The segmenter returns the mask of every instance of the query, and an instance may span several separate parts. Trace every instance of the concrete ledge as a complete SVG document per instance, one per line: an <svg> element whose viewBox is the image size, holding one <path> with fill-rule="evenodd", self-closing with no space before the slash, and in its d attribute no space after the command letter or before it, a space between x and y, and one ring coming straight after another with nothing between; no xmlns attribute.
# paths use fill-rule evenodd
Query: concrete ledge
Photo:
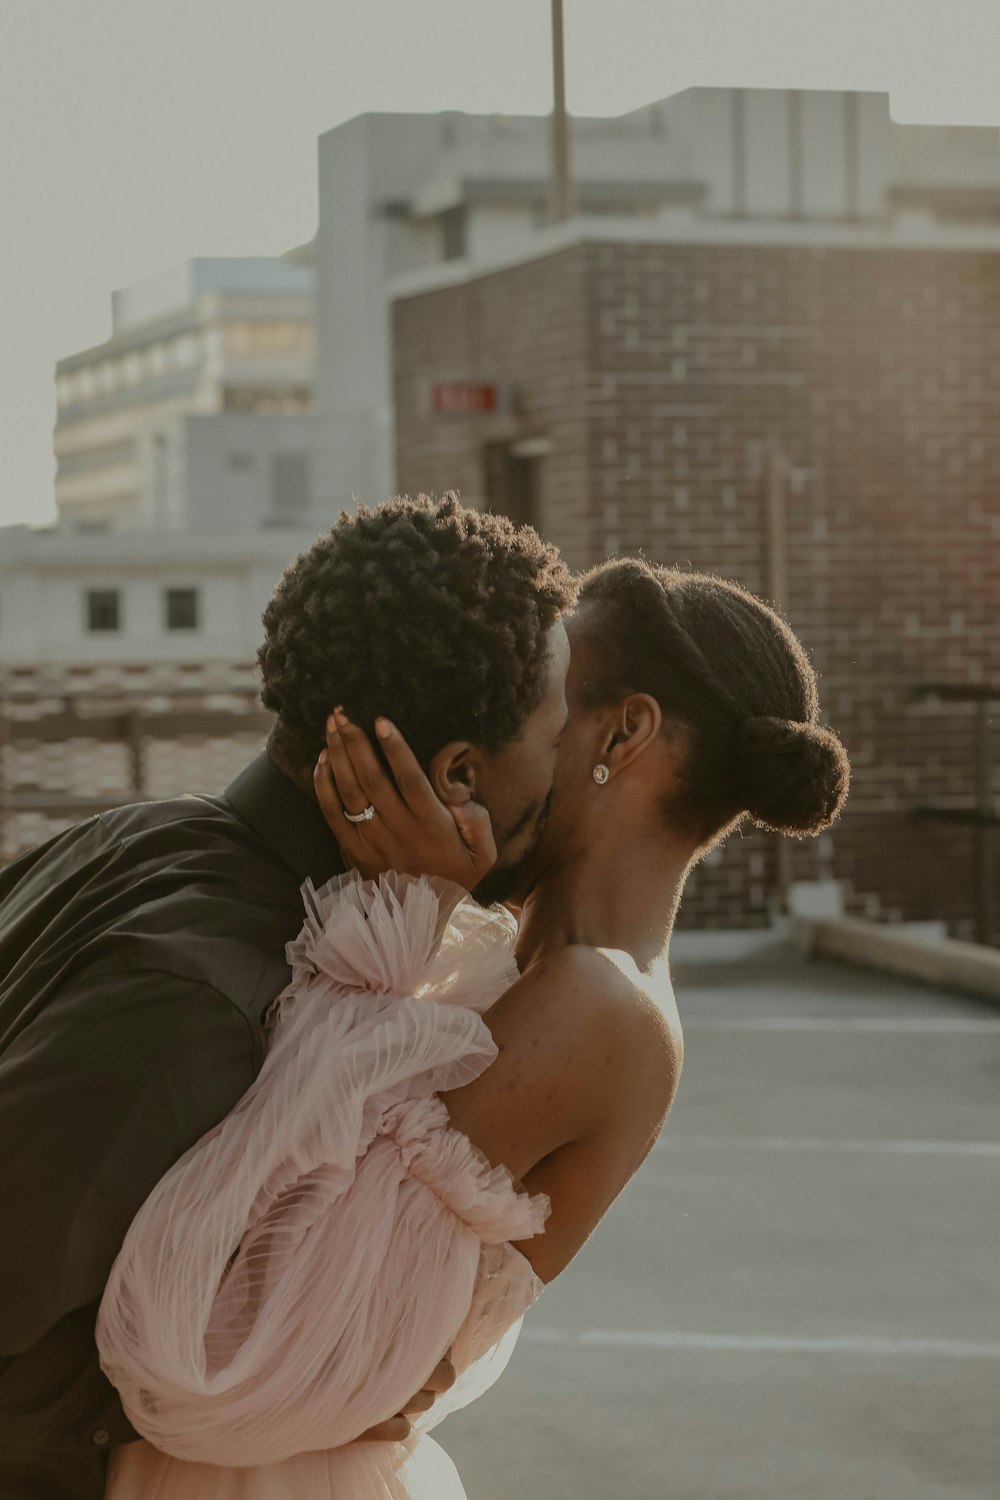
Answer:
<svg viewBox="0 0 1000 1500"><path fill-rule="evenodd" d="M1000 1001L1000 950L946 938L939 938L850 918L841 918L799 922L799 935L809 952L891 972L931 984L957 989Z"/></svg>
<svg viewBox="0 0 1000 1500"><path fill-rule="evenodd" d="M788 949L795 937L794 925L786 918L779 918L769 927L757 929L684 929L673 933L670 940L670 960L682 965L718 962L731 963L755 958L765 953Z"/></svg>

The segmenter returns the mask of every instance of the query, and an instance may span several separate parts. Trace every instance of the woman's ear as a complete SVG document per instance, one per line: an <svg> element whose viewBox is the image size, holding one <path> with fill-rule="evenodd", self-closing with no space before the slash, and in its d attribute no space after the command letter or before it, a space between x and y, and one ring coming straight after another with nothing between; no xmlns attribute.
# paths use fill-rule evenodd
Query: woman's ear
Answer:
<svg viewBox="0 0 1000 1500"><path fill-rule="evenodd" d="M607 755L608 765L615 770L621 770L658 741L662 726L662 711L657 700L649 694L631 694L618 705L614 729L608 746Z"/></svg>
<svg viewBox="0 0 1000 1500"><path fill-rule="evenodd" d="M466 741L454 741L445 745L431 757L428 769L428 777L439 800L448 806L463 806L476 798L476 772L473 745Z"/></svg>

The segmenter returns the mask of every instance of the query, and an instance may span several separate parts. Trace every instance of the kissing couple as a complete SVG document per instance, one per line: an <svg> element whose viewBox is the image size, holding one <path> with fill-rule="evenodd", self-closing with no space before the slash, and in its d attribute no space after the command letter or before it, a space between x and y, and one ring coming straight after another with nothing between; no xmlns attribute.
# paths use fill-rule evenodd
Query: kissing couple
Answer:
<svg viewBox="0 0 1000 1500"><path fill-rule="evenodd" d="M342 518L286 569L263 616L262 701L276 715L266 748L218 795L196 794L118 807L72 827L0 871L0 1106L5 1202L16 1205L0 1243L0 1493L20 1500L463 1500L461 1478L430 1430L490 1387L510 1360L525 1312L576 1254L656 1142L679 1084L684 1038L668 970L668 943L685 880L702 856L744 822L798 837L824 830L842 809L850 773L842 743L820 723L816 676L800 643L778 614L734 582L618 559L576 578L532 529L464 507L452 496L398 500Z"/></svg>

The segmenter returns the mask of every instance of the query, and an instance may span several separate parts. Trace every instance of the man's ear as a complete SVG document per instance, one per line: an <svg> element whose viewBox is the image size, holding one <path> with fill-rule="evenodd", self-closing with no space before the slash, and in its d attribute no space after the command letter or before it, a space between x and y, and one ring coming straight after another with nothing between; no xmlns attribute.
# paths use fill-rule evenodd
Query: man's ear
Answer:
<svg viewBox="0 0 1000 1500"><path fill-rule="evenodd" d="M611 767L616 770L622 769L646 751L658 740L662 726L662 710L657 700L649 694L631 694L618 705L615 725L608 748L607 758Z"/></svg>
<svg viewBox="0 0 1000 1500"><path fill-rule="evenodd" d="M428 769L428 777L439 800L449 806L462 806L474 799L476 794L476 771L473 745L467 741L453 741L440 748L431 758Z"/></svg>

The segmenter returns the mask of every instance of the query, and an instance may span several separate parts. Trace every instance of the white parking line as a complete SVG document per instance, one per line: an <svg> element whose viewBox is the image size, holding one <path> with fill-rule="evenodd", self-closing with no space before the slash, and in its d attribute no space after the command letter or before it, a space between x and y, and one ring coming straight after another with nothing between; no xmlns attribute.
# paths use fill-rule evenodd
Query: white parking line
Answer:
<svg viewBox="0 0 1000 1500"><path fill-rule="evenodd" d="M937 1339L850 1337L788 1337L757 1335L733 1335L598 1329L567 1329L535 1327L526 1321L520 1336L522 1342L550 1345L621 1347L639 1347L660 1350L693 1350L717 1352L835 1354L884 1357L888 1356L939 1357L966 1359L1000 1359L1000 1343Z"/></svg>
<svg viewBox="0 0 1000 1500"><path fill-rule="evenodd" d="M804 1151L880 1153L957 1156L1000 1157L1000 1142L845 1138L789 1138L777 1136L672 1135L665 1131L656 1142L654 1149L669 1147L673 1149L698 1148L762 1151Z"/></svg>
<svg viewBox="0 0 1000 1500"><path fill-rule="evenodd" d="M1000 1019L985 1018L883 1017L817 1017L783 1016L747 1017L686 1017L681 1016L684 1031L753 1031L879 1032L894 1034L1000 1035Z"/></svg>

